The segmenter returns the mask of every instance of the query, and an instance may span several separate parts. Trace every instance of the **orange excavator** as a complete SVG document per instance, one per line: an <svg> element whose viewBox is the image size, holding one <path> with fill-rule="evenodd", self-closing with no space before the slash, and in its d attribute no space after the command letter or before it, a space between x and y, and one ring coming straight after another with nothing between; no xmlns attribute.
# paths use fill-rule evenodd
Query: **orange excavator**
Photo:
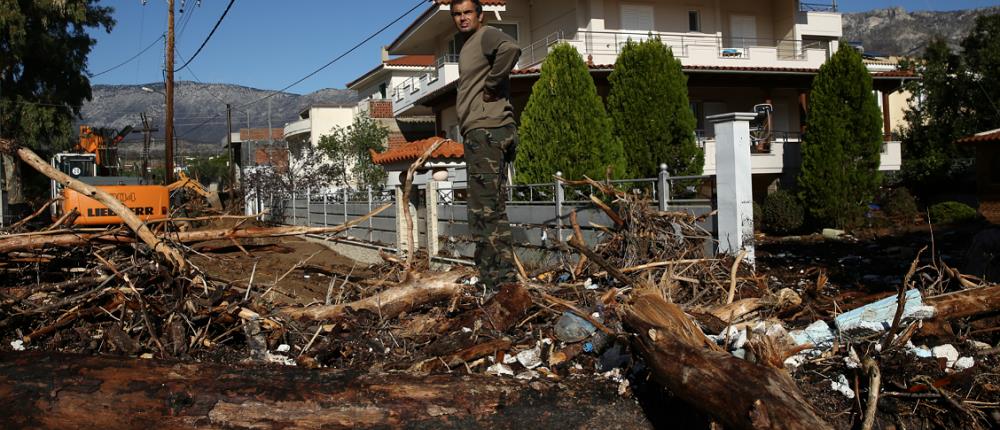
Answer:
<svg viewBox="0 0 1000 430"><path fill-rule="evenodd" d="M118 145L132 130L131 125L119 131L81 126L79 143L73 152L55 154L51 161L52 166L74 178L103 190L119 199L145 222L168 218L170 211L170 191L167 186L146 184L138 177L121 176L121 166L117 151ZM122 219L107 207L88 197L70 189L62 187L58 182L52 180L51 187L52 198L61 197L61 203L53 206L53 216L56 220L64 215L75 211L77 215L72 222L77 225L109 225L122 223Z"/></svg>

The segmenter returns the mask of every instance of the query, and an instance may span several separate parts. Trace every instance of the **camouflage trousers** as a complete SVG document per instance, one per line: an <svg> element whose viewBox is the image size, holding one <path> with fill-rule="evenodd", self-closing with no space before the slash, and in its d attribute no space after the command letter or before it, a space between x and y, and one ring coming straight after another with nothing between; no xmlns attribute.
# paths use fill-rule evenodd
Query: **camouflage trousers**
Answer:
<svg viewBox="0 0 1000 430"><path fill-rule="evenodd" d="M480 274L481 281L489 288L495 288L504 283L517 281L513 260L513 246L511 230L506 211L506 189L509 167L513 160L518 140L516 127L512 125L502 127L473 129L467 133L464 140L464 158L467 165L468 181L468 194L467 201L470 232L476 240L476 248L474 259Z"/></svg>

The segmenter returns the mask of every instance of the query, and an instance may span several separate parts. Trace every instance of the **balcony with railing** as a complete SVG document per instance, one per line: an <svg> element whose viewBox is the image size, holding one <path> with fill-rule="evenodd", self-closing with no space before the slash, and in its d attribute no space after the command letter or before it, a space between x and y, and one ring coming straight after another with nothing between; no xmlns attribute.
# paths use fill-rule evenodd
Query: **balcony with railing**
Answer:
<svg viewBox="0 0 1000 430"><path fill-rule="evenodd" d="M298 135L305 134L305 139L309 141L312 128L312 123L311 118L307 118L286 124L284 128L284 135L287 139Z"/></svg>
<svg viewBox="0 0 1000 430"><path fill-rule="evenodd" d="M566 42L576 47L579 52L595 64L613 64L625 45L631 41L641 41L651 38L659 38L685 66L777 67L814 69L821 66L828 57L829 45L823 42L815 41L726 37L721 33L712 34L616 31L612 30L600 31L580 30L571 38L564 37L562 33L554 33L522 49L522 57L519 63L520 69L536 66L542 62L553 45L560 42Z"/></svg>
<svg viewBox="0 0 1000 430"><path fill-rule="evenodd" d="M422 98L444 88L458 79L458 55L448 55L439 58L433 66L429 67L421 74L407 79L392 89L390 93L392 98L394 116L407 115L418 103Z"/></svg>

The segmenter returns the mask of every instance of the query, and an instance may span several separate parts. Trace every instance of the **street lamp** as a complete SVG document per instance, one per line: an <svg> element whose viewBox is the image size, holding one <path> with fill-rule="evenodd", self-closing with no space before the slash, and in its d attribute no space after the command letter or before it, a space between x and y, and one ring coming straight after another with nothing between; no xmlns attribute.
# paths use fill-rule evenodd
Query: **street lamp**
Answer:
<svg viewBox="0 0 1000 430"><path fill-rule="evenodd" d="M174 132L173 124L165 124L165 127L169 127L170 133L166 134L172 138L170 139L165 139L165 149L164 182L167 183L173 176L173 147L175 143L171 140L176 139L176 135ZM155 93L163 96L166 104L167 95L163 92L154 89L149 87L143 86L141 90L148 93Z"/></svg>

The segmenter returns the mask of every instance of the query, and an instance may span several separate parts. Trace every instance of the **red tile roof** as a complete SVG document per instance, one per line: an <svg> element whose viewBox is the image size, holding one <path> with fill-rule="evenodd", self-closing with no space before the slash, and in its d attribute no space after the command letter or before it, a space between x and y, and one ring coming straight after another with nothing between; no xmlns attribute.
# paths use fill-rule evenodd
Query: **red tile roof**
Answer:
<svg viewBox="0 0 1000 430"><path fill-rule="evenodd" d="M972 145L980 143L995 143L1000 142L1000 129L997 129L989 131L983 132L970 136L962 138L956 141L956 144L967 145Z"/></svg>
<svg viewBox="0 0 1000 430"><path fill-rule="evenodd" d="M918 76L911 70L892 70L894 71L876 72L871 75L876 78L881 77L915 78Z"/></svg>
<svg viewBox="0 0 1000 430"><path fill-rule="evenodd" d="M375 164L383 165L406 161L415 161L430 147L440 140L444 140L444 143L436 150L431 155L430 159L443 158L460 159L464 157L464 150L462 144L452 140L438 137L433 137L426 139L408 143L399 147L387 150L381 153L370 151L372 159Z"/></svg>
<svg viewBox="0 0 1000 430"><path fill-rule="evenodd" d="M431 66L435 64L435 57L432 55L410 55L392 59L384 62L384 64L394 66Z"/></svg>

